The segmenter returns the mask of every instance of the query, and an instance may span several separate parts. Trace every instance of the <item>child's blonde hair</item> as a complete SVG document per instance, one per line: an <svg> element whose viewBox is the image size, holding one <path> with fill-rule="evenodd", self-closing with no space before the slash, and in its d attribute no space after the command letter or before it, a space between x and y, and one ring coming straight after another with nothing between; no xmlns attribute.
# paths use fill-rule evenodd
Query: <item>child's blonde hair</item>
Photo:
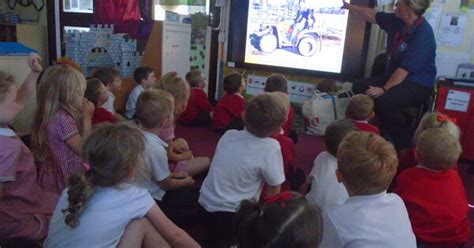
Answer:
<svg viewBox="0 0 474 248"><path fill-rule="evenodd" d="M430 128L423 131L419 136L416 148L417 160L423 166L435 170L446 170L453 167L457 162L462 151L459 141L451 134L439 128Z"/></svg>
<svg viewBox="0 0 474 248"><path fill-rule="evenodd" d="M343 175L343 182L348 191L352 195L367 195L379 193L387 189L395 174L398 166L397 154L393 146L378 135L372 133L355 131L346 136L338 147L337 156L338 171Z"/></svg>
<svg viewBox="0 0 474 248"><path fill-rule="evenodd" d="M156 88L164 90L170 93L174 97L174 101L175 105L174 112L175 117L180 115L186 108L190 92L190 88L189 84L185 82L182 78L175 76L170 76L163 80L160 80Z"/></svg>
<svg viewBox="0 0 474 248"><path fill-rule="evenodd" d="M443 129L452 135L459 141L461 136L459 127L453 122L453 120L446 115L438 112L434 112L425 114L421 120L419 125L416 130L414 134L413 140L415 144L417 144L417 140L420 134L425 130L429 128L438 128Z"/></svg>
<svg viewBox="0 0 474 248"><path fill-rule="evenodd" d="M83 75L77 70L67 65L57 64L48 68L41 77L37 90L37 109L35 114L35 118L32 129L32 150L36 160L40 161L44 161L51 153L47 140L47 127L52 117L61 109L71 116L76 123L80 132L82 132L83 106L83 100L86 87L86 81Z"/></svg>
<svg viewBox="0 0 474 248"><path fill-rule="evenodd" d="M354 120L359 120L359 121L368 119L373 115L374 111L374 101L368 96L364 94L359 94L352 97L349 102L346 111L346 117L351 119Z"/></svg>
<svg viewBox="0 0 474 248"><path fill-rule="evenodd" d="M149 129L153 128L160 127L164 120L172 116L174 107L174 100L173 96L169 93L163 90L155 89L145 90L145 91L141 93L137 100L136 109L136 117L142 126Z"/></svg>
<svg viewBox="0 0 474 248"><path fill-rule="evenodd" d="M2 72L0 72L0 102L3 102L4 98L7 94L10 89L14 84L14 79L12 76Z"/></svg>
<svg viewBox="0 0 474 248"><path fill-rule="evenodd" d="M94 193L94 186L107 187L114 187L119 185L128 179L132 176L136 167L143 166L144 162L143 154L145 147L145 138L139 129L129 124L124 124L112 125L106 124L99 127L88 137L83 146L82 151L84 158L90 165L90 170L86 172L81 171L69 177L68 196L69 207L61 211L65 214L65 223L73 228L78 226L80 216L84 210L86 203Z"/></svg>
<svg viewBox="0 0 474 248"><path fill-rule="evenodd" d="M288 107L283 100L281 96L283 93L277 92L272 93L264 93L256 96L251 99L248 104L244 114L244 122L247 130L251 133L258 137L268 137L276 132L286 120L288 109Z"/></svg>

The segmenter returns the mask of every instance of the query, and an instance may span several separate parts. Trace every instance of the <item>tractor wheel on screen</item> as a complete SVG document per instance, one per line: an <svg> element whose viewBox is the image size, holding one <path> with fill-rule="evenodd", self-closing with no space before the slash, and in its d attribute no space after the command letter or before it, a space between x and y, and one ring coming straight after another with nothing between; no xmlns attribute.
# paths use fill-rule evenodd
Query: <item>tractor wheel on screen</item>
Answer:
<svg viewBox="0 0 474 248"><path fill-rule="evenodd" d="M261 52L267 54L272 53L277 47L277 38L275 35L271 34L266 34L262 36L261 36L257 43L257 44L256 48Z"/></svg>
<svg viewBox="0 0 474 248"><path fill-rule="evenodd" d="M316 52L320 51L321 47L321 41L316 39L312 37L303 37L298 43L297 47L298 51L302 56L309 57L313 56Z"/></svg>

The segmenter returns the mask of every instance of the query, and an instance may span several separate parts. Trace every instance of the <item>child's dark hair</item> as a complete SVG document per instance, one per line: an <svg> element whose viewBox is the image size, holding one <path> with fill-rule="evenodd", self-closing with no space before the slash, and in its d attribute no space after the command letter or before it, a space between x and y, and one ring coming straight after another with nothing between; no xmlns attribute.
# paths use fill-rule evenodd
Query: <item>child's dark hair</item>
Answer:
<svg viewBox="0 0 474 248"><path fill-rule="evenodd" d="M193 69L186 74L185 78L188 83L189 83L190 87L194 87L192 88L198 87L200 83L201 83L206 80L205 79L202 74L202 72L198 69Z"/></svg>
<svg viewBox="0 0 474 248"><path fill-rule="evenodd" d="M332 79L326 79L324 80L323 80L317 84L317 90L320 92L331 93L336 91L336 81Z"/></svg>
<svg viewBox="0 0 474 248"><path fill-rule="evenodd" d="M149 67L145 66L141 67L139 67L135 69L133 76L134 79L137 84L141 84L143 80L148 78L149 74L153 72L153 69Z"/></svg>
<svg viewBox="0 0 474 248"><path fill-rule="evenodd" d="M120 76L119 72L117 69L110 67L98 67L94 72L92 76L93 78L97 78L98 79L106 86L109 84L113 83L113 82L115 78Z"/></svg>
<svg viewBox="0 0 474 248"><path fill-rule="evenodd" d="M285 247L319 247L322 236L322 222L321 213L318 207L313 205L308 204L304 196L295 192L284 192L269 199L264 204L259 204L254 200L243 200L234 218L234 228L239 248L259 248L264 247L268 248Z"/></svg>
<svg viewBox="0 0 474 248"><path fill-rule="evenodd" d="M343 120L335 122L332 123L326 128L324 138L326 150L332 155L336 157L337 155L337 150L339 145L344 138L346 136L350 133L357 130L355 126L352 121L348 120Z"/></svg>
<svg viewBox="0 0 474 248"><path fill-rule="evenodd" d="M145 139L142 133L138 128L128 124L123 124L113 125L107 124L97 128L87 139L83 145L82 152L85 160L89 163L90 169L86 172L80 171L69 178L68 195L69 206L62 211L65 215L65 223L72 228L79 226L79 218L83 211L87 202L94 195L94 186L107 187L113 187L118 185L125 181L130 177L137 166L141 166L144 162L143 155L145 144Z"/></svg>
<svg viewBox="0 0 474 248"><path fill-rule="evenodd" d="M266 80L264 91L267 92L273 92L277 91L285 93L289 92L288 91L288 81L286 77L280 74L271 74Z"/></svg>
<svg viewBox="0 0 474 248"><path fill-rule="evenodd" d="M101 92L100 93L100 89L103 84L99 79L95 78L86 79L87 85L85 93L85 97L96 106L99 104Z"/></svg>
<svg viewBox="0 0 474 248"><path fill-rule="evenodd" d="M239 89L242 83L243 78L241 74L237 73L231 73L224 78L223 83L224 90L228 93L231 94L238 92Z"/></svg>

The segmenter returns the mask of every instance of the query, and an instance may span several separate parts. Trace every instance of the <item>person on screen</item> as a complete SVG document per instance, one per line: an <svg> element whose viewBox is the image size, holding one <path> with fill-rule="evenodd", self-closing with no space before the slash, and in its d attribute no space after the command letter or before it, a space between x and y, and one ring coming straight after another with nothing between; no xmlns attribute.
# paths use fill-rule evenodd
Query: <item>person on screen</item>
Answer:
<svg viewBox="0 0 474 248"><path fill-rule="evenodd" d="M436 73L435 59L436 53L436 44L432 28L422 15L430 5L430 0L400 0L396 5L396 13L377 12L371 8L350 4L343 1L343 8L353 11L366 20L379 25L388 34L386 50L388 56L383 77L364 79L354 84L353 90L355 94L364 93L374 99L376 116L380 119L383 130L390 136L398 150L411 147L411 139L408 131L408 127L401 110L407 107L420 105L426 101L432 94Z"/></svg>
<svg viewBox="0 0 474 248"><path fill-rule="evenodd" d="M300 0L299 3L299 8L296 17L292 26L290 30L290 42L294 44L297 43L297 37L300 32L306 29L310 28L315 24L314 10L308 8L305 2L305 0Z"/></svg>

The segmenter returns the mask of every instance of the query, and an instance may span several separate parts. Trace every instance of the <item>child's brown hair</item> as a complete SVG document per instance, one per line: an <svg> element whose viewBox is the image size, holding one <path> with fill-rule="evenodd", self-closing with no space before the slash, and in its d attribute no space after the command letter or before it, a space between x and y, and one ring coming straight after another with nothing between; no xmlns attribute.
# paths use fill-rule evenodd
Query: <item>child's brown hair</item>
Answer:
<svg viewBox="0 0 474 248"><path fill-rule="evenodd" d="M289 92L288 91L288 82L287 78L283 75L279 74L271 74L266 80L264 91L267 92L273 92L277 91L285 93Z"/></svg>
<svg viewBox="0 0 474 248"><path fill-rule="evenodd" d="M369 119L373 115L374 111L374 101L368 96L363 94L359 94L354 96L350 99L350 100L346 110L346 117L351 119L354 120L358 120L360 121Z"/></svg>
<svg viewBox="0 0 474 248"><path fill-rule="evenodd" d="M199 87L199 85L205 81L205 79L202 73L199 69L193 69L186 74L185 78L188 83L189 83L190 87L196 88L194 87Z"/></svg>
<svg viewBox="0 0 474 248"><path fill-rule="evenodd" d="M398 166L397 154L392 144L391 144L378 135L372 133L355 131L345 137L339 146L337 154L338 173L342 174L344 185L347 189L350 195L368 195L382 192L387 189L395 174Z"/></svg>
<svg viewBox="0 0 474 248"><path fill-rule="evenodd" d="M241 87L243 78L241 74L237 73L232 73L224 77L223 83L223 87L225 91L229 94L232 94L238 92L240 87Z"/></svg>
<svg viewBox="0 0 474 248"><path fill-rule="evenodd" d="M281 96L276 92L272 93L263 93L252 98L248 104L244 114L244 122L247 130L251 133L258 137L268 137L278 131L283 123L286 121L288 107L283 100Z"/></svg>
<svg viewBox="0 0 474 248"><path fill-rule="evenodd" d="M10 89L14 84L14 79L12 76L2 72L0 72L0 102L2 102Z"/></svg>
<svg viewBox="0 0 474 248"><path fill-rule="evenodd" d="M350 133L357 130L356 129L356 128L352 121L346 120L342 120L340 121L334 122L327 126L326 130L325 131L324 140L326 149L329 153L335 157L337 156L337 152L339 144L341 143L344 138L345 137Z"/></svg>
<svg viewBox="0 0 474 248"><path fill-rule="evenodd" d="M114 68L110 67L100 67L96 69L91 77L99 79L104 85L104 86L108 86L108 85L113 83L114 79L120 76L120 74L118 70Z"/></svg>
<svg viewBox="0 0 474 248"><path fill-rule="evenodd" d="M86 80L87 85L85 93L85 97L90 101L96 106L99 104L101 95L100 89L105 86L99 79L95 78L91 78Z"/></svg>
<svg viewBox="0 0 474 248"><path fill-rule="evenodd" d="M284 192L269 199L264 203L260 204L253 200L243 200L235 216L234 227L239 248L257 248L264 247L268 248L287 247L318 247L322 238L323 228L323 224L320 210L317 206L308 204L304 196L295 192Z"/></svg>
<svg viewBox="0 0 474 248"><path fill-rule="evenodd" d="M151 90L146 90L140 94L137 100L136 109L136 117L137 119L143 127L149 129L153 128L160 127L164 120L168 118L172 117L174 106L174 100L173 96L169 93L163 90L155 89L149 89Z"/></svg>
<svg viewBox="0 0 474 248"><path fill-rule="evenodd" d="M143 66L135 69L133 76L134 79L137 84L141 84L143 80L147 79L149 75L153 72L153 69L149 67L145 66Z"/></svg>
<svg viewBox="0 0 474 248"><path fill-rule="evenodd" d="M331 93L336 91L336 81L332 79L326 79L324 80L323 80L317 84L317 90L320 92Z"/></svg>
<svg viewBox="0 0 474 248"><path fill-rule="evenodd" d="M442 171L452 168L457 162L460 156L462 149L460 144L456 137L455 137L445 130L437 128L428 128L419 135L416 148L416 156L419 163L423 166L430 169Z"/></svg>
<svg viewBox="0 0 474 248"><path fill-rule="evenodd" d="M143 154L145 147L145 139L141 131L137 128L128 124L123 124L113 125L107 124L97 128L87 139L82 147L82 151L84 158L90 165L90 170L86 172L79 172L69 177L68 196L69 207L61 211L65 214L65 223L72 228L78 227L80 216L84 210L87 202L94 194L94 187L115 187L124 182L132 176L136 167L143 165L144 161Z"/></svg>

